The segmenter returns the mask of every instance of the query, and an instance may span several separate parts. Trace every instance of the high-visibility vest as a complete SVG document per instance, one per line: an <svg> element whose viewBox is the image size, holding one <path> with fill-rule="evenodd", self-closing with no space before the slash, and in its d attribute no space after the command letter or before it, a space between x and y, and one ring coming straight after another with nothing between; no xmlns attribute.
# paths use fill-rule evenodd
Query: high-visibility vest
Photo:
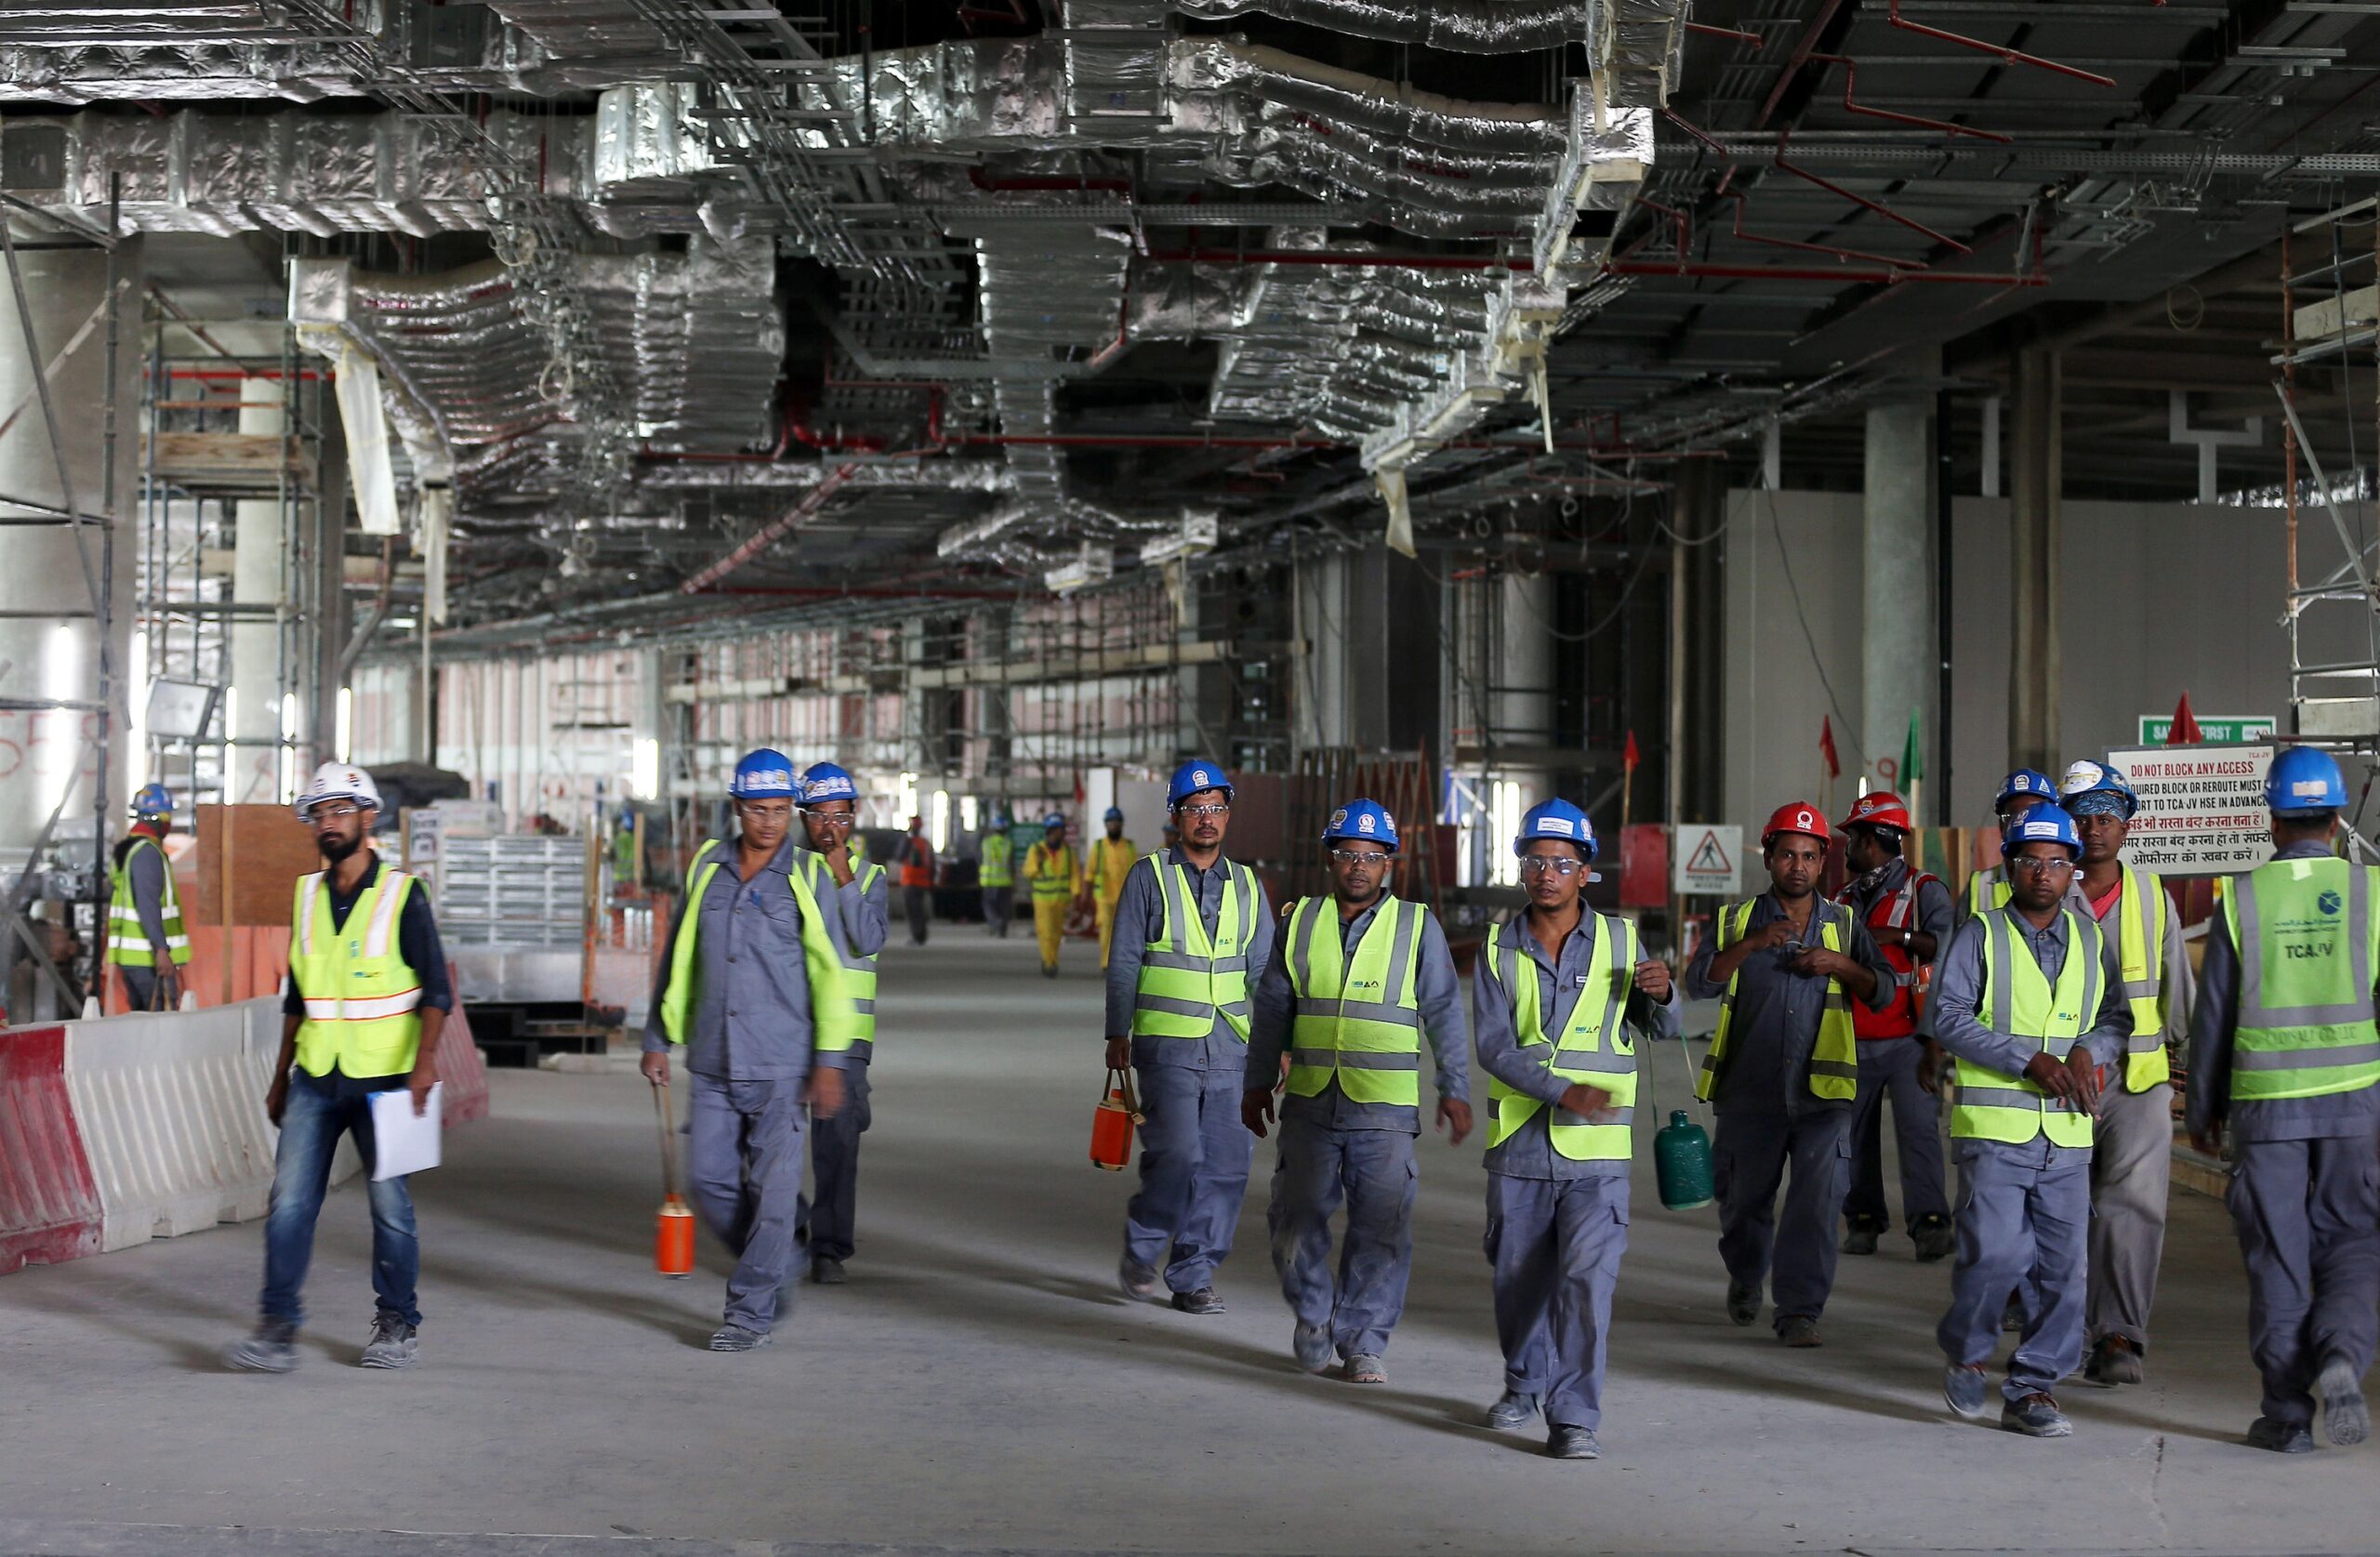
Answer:
<svg viewBox="0 0 2380 1557"><path fill-rule="evenodd" d="M979 876L979 885L989 888L1007 888L1012 886L1012 841L1003 833L991 833L982 839Z"/></svg>
<svg viewBox="0 0 2380 1557"><path fill-rule="evenodd" d="M2117 917L2116 942L2122 994L2130 1008L2133 1028L2127 1046L2124 1080L2127 1090L2138 1092L2171 1079L2171 1066L2164 1040L2167 1013L2174 994L2164 987L2164 958L2172 917L2171 904L2160 877L2122 864L2120 897L2114 911Z"/></svg>
<svg viewBox="0 0 2380 1557"><path fill-rule="evenodd" d="M1248 956L1257 928L1258 892L1252 870L1227 860L1217 864L1227 874L1213 937L1205 930L1184 865L1169 866L1161 853L1144 857L1159 886L1163 912L1144 950L1137 983L1131 1036L1197 1039L1209 1036L1218 1016L1244 1042L1250 1026Z"/></svg>
<svg viewBox="0 0 2380 1557"><path fill-rule="evenodd" d="M1637 1082L1636 1053L1623 1021L1639 952L1636 926L1627 920L1595 914L1593 966L1555 1040L1548 1037L1542 1024L1540 976L1535 961L1520 940L1527 933L1524 915L1508 921L1497 931L1480 971L1500 988L1514 1015L1520 1049L1563 1080L1596 1087L1609 1094L1612 1119L1569 1125L1559 1111L1549 1122L1549 1136L1556 1153L1575 1161L1625 1161L1632 1155L1633 1107ZM1491 1075L1488 1087L1494 1110L1488 1145L1501 1145L1549 1104L1511 1088Z"/></svg>
<svg viewBox="0 0 2380 1557"><path fill-rule="evenodd" d="M902 845L900 862L900 884L904 887L930 888L934 884L931 846L921 835L911 834L906 837Z"/></svg>
<svg viewBox="0 0 2380 1557"><path fill-rule="evenodd" d="M1287 968L1293 998L1288 1092L1302 1097L1318 1096L1335 1077L1349 1102L1418 1107L1421 1030L1417 986L1420 946L1426 908L1384 895L1349 959L1344 950L1338 903L1330 897L1302 898L1292 908L1287 930Z"/></svg>
<svg viewBox="0 0 2380 1557"><path fill-rule="evenodd" d="M2068 948L2054 989L2026 941L2030 928L2020 926L2013 909L1989 909L1981 916L1985 976L1977 1015L1992 1031L2038 1042L2042 1050L2063 1063L2096 1021L2100 1000L2105 941L2097 923L2068 907L2059 910L2067 921ZM2051 1097L2030 1077L1996 1071L1961 1057L1956 1067L1958 1087L1952 1118L1951 1137L2023 1144L2045 1133L2060 1147L2089 1147L2094 1135L2091 1113Z"/></svg>
<svg viewBox="0 0 2380 1557"><path fill-rule="evenodd" d="M2012 888L2007 878L2004 865L1975 871L1968 878L1965 896L1968 915L1972 916L2005 906L2012 899Z"/></svg>
<svg viewBox="0 0 2380 1557"><path fill-rule="evenodd" d="M1856 1096L1858 1073L1857 1040L1848 995L1840 982L1830 977L1809 1071L1808 1089L1819 1099L1849 1101ZM1696 1096L1706 1102L1713 1096L1726 1060L1740 970L1725 990L1713 1038L1697 1080ZM1819 899L1812 907L1824 948L1841 955L1846 952L1850 917L1843 905ZM1723 951L1744 938L1757 898L1725 906L1718 915L1716 950Z"/></svg>
<svg viewBox="0 0 2380 1557"><path fill-rule="evenodd" d="M111 898L106 961L118 966L153 968L156 958L140 917L132 886L131 864L138 851L143 848L157 851L164 887L158 911L165 936L167 954L173 965L185 965L191 960L190 944L175 886L170 862L155 839L135 833L115 877Z"/></svg>
<svg viewBox="0 0 2380 1557"><path fill-rule="evenodd" d="M1036 902L1061 901L1073 897L1079 866L1070 843L1052 850L1045 843L1035 843L1027 851L1025 868L1032 896Z"/></svg>
<svg viewBox="0 0 2380 1557"><path fill-rule="evenodd" d="M1898 944L1897 931L1915 928L1919 891L1924 883L1939 881L1935 876L1911 871L1896 891L1882 895L1867 909L1867 923L1883 957L1894 970L1896 984L1893 999L1883 1010L1872 1010L1863 1004L1853 1002L1851 1011L1856 1036L1862 1040L1879 1040L1913 1036L1921 1010L1929 965L1921 963L1912 951ZM1852 907L1852 889L1847 887L1839 901Z"/></svg>
<svg viewBox="0 0 2380 1557"><path fill-rule="evenodd" d="M2380 962L2380 921L2373 911L2375 870L2334 858L2272 860L2240 879L2228 899L2226 916L2241 967L2228 1096L2240 1102L2327 1095L2358 1090L2380 1081L2380 1031L2374 1031L2373 970Z"/></svg>
<svg viewBox="0 0 2380 1557"><path fill-rule="evenodd" d="M299 877L293 904L290 968L305 1009L296 1040L296 1063L311 1076L328 1076L333 1071L356 1079L410 1073L417 1059L421 1023L417 1012L422 994L420 975L403 960L399 933L403 905L414 886L414 877L381 864L376 878L358 895L342 925L334 925L326 872Z"/></svg>
<svg viewBox="0 0 2380 1557"><path fill-rule="evenodd" d="M858 955L850 944L840 913L826 918L828 934L843 973L844 989L855 1017L850 1051L865 1063L872 1058L879 954ZM814 897L823 897L839 888L823 855L812 853L804 857L813 877L812 888ZM855 867L853 884L865 894L885 875L882 865L865 861Z"/></svg>
<svg viewBox="0 0 2380 1557"><path fill-rule="evenodd" d="M1120 898L1124 881L1133 862L1138 856L1136 846L1129 838L1112 840L1103 837L1091 844L1090 851L1089 880L1096 899L1111 904Z"/></svg>
<svg viewBox="0 0 2380 1557"><path fill-rule="evenodd" d="M800 909L805 969L811 996L813 1049L820 1052L847 1052L857 1038L858 1024L842 964L810 881L813 866L800 850L787 877ZM700 980L697 948L700 906L711 878L721 866L725 845L717 838L706 840L690 864L686 889L673 933L669 979L662 1008L663 1029L669 1043L681 1045L689 1041Z"/></svg>

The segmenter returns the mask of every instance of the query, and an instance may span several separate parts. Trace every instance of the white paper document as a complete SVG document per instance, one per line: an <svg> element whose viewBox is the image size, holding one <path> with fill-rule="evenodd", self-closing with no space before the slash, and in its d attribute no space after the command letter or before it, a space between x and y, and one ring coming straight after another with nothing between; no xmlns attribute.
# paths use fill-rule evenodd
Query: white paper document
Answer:
<svg viewBox="0 0 2380 1557"><path fill-rule="evenodd" d="M414 1114L412 1091L404 1087L371 1094L376 1160L372 1178L377 1181L438 1167L441 1161L443 1083L435 1083L429 1093L425 1113L418 1117Z"/></svg>

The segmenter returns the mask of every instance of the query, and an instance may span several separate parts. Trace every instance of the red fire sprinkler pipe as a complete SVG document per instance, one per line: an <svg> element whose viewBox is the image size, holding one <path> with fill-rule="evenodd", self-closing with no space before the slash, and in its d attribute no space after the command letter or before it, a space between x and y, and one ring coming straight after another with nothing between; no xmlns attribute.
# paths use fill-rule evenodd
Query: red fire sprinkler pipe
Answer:
<svg viewBox="0 0 2380 1557"><path fill-rule="evenodd" d="M1891 26L1929 38L1995 56L2007 64L2030 66L2103 86L2115 87L2115 78L1976 38L1909 20L1901 16L1901 0L1888 0L1888 20Z"/></svg>
<svg viewBox="0 0 2380 1557"><path fill-rule="evenodd" d="M678 591L682 594L697 594L740 568L787 532L816 514L826 502L853 476L858 467L853 463L837 467L795 506L725 555L681 583Z"/></svg>
<svg viewBox="0 0 2380 1557"><path fill-rule="evenodd" d="M1810 61L1842 65L1845 75L1842 107L1848 112L1935 130L1954 137L1964 136L2003 144L2013 143L2013 138L2005 134L1959 125L1950 122L1864 105L1855 100L1857 61L1846 56L1813 53L1807 57Z"/></svg>

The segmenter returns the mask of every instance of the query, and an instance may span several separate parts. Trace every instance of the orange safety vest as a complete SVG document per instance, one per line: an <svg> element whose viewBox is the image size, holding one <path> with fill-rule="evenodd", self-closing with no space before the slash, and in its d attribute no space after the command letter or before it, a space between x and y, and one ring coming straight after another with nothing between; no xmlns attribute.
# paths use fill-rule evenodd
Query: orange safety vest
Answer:
<svg viewBox="0 0 2380 1557"><path fill-rule="evenodd" d="M900 884L904 887L919 887L929 888L933 885L931 848L923 838L912 834L904 840L900 869Z"/></svg>
<svg viewBox="0 0 2380 1557"><path fill-rule="evenodd" d="M1931 965L1921 963L1912 952L1879 932L1915 928L1918 894L1924 883L1939 879L1931 874L1911 872L1899 890L1880 896L1868 911L1866 923L1884 959L1895 971L1897 985L1892 1000L1881 1010L1871 1010L1864 1002L1851 1002L1855 1034L1859 1040L1884 1040L1913 1036L1924 1005L1924 992L1930 982ZM1849 904L1853 889L1846 887L1837 901Z"/></svg>

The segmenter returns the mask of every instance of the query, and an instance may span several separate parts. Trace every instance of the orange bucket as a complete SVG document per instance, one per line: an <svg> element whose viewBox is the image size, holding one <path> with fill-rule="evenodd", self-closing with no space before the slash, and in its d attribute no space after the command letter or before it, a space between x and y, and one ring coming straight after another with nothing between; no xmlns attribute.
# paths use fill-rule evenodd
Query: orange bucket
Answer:
<svg viewBox="0 0 2380 1557"><path fill-rule="evenodd" d="M682 1198L672 1192L668 1194L658 1214L655 1250L655 1266L657 1273L674 1279L689 1278L694 1271L695 1236L694 1215Z"/></svg>
<svg viewBox="0 0 2380 1557"><path fill-rule="evenodd" d="M1089 1156L1094 1166L1105 1171L1121 1171L1130 1162L1135 1127L1143 1121L1129 1072L1109 1070L1106 1092L1096 1108Z"/></svg>

